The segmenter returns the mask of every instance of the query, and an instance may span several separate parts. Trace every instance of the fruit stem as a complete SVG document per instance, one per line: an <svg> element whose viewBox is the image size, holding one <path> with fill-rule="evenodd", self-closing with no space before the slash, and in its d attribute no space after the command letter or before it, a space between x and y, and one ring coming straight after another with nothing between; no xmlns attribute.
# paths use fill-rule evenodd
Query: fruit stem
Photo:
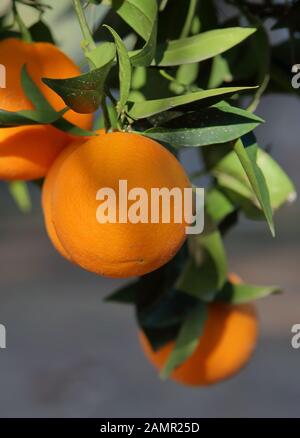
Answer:
<svg viewBox="0 0 300 438"><path fill-rule="evenodd" d="M73 3L76 14L79 22L86 47L87 50L90 51L94 50L96 47L96 45L94 41L85 16L82 5L80 0L73 0Z"/></svg>
<svg viewBox="0 0 300 438"><path fill-rule="evenodd" d="M19 28L20 32L22 36L22 40L26 42L32 42L32 38L30 33L19 14L15 1L13 1L12 8L15 22L16 22Z"/></svg>

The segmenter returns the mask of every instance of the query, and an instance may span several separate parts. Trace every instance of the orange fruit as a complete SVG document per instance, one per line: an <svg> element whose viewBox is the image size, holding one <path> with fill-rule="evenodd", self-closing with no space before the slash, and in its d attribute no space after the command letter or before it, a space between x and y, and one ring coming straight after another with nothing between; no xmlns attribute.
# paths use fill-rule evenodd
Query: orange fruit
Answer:
<svg viewBox="0 0 300 438"><path fill-rule="evenodd" d="M65 107L63 100L41 81L41 77L64 78L80 75L80 71L73 61L52 44L40 42L36 43L28 43L14 38L10 38L0 41L0 59L6 70L6 88L0 88L0 109L11 111L17 111L27 109L33 109L33 105L27 98L21 86L21 69L26 63L27 71L52 106L59 111ZM9 180L21 179L28 180L43 177L56 157L64 147L72 141L74 137L49 125L30 125L0 129L0 179ZM93 116L89 114L79 114L69 110L64 117L69 121L85 129L91 129Z"/></svg>
<svg viewBox="0 0 300 438"><path fill-rule="evenodd" d="M150 199L151 188L169 188L178 187L182 190L191 186L181 165L171 153L157 142L137 134L114 132L92 138L76 149L64 159L56 175L52 190L51 217L60 243L73 261L91 272L112 277L125 277L141 275L154 270L166 263L175 255L185 240L185 223L176 223L172 220L174 211L171 207L171 223L162 223L160 215L159 223L133 223L129 221L125 223L99 223L95 214L100 204L95 197L100 188L112 188L115 192L117 201L119 196L119 180L127 180L128 192L133 188L143 188ZM119 206L116 202L116 212L118 218ZM128 200L128 208L132 204Z"/></svg>
<svg viewBox="0 0 300 438"><path fill-rule="evenodd" d="M62 163L63 163L67 156L71 154L73 150L74 150L88 140L88 137L79 137L66 147L55 160L47 174L43 184L42 193L42 206L44 218L45 226L48 235L53 245L60 254L71 262L71 258L62 245L59 240L53 223L51 211L51 199L53 190L53 186L55 182L56 176L59 170ZM95 132L96 135L104 134L106 130L101 129Z"/></svg>
<svg viewBox="0 0 300 438"><path fill-rule="evenodd" d="M48 235L53 245L60 254L71 262L71 259L62 245L59 240L52 220L51 207L51 200L53 188L53 185L60 167L64 160L73 150L84 142L87 139L85 138L75 140L61 152L52 165L44 181L42 191L42 208L43 210L45 227Z"/></svg>
<svg viewBox="0 0 300 438"><path fill-rule="evenodd" d="M256 344L258 333L258 323L255 308L253 304L234 305L219 303L212 303L208 305L208 315L205 325L203 334L195 351L187 360L172 372L170 378L184 385L196 386L200 386L213 384L228 378L237 373L248 361L252 354ZM153 365L158 369L162 369L174 347L174 342L169 342L157 351L153 350L145 334L141 331L139 335L142 348L146 356Z"/></svg>

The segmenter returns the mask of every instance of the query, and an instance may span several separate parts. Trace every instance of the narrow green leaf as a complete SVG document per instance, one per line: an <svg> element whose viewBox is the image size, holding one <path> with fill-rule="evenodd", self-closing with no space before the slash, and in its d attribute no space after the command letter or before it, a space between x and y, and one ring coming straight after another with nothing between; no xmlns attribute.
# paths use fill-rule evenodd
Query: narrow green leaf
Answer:
<svg viewBox="0 0 300 438"><path fill-rule="evenodd" d="M226 87L222 88L209 90L202 90L184 95L159 99L137 102L131 102L129 106L129 115L134 119L139 119L149 117L155 114L180 106L189 104L195 102L201 102L207 106L209 106L230 96L237 93L252 89L257 87Z"/></svg>
<svg viewBox="0 0 300 438"><path fill-rule="evenodd" d="M153 59L155 55L156 48L157 32L157 21L156 18L153 27L152 32L148 40L145 44L142 49L130 52L129 54L132 66L149 66L153 60Z"/></svg>
<svg viewBox="0 0 300 438"><path fill-rule="evenodd" d="M249 28L234 27L232 28L227 28L207 31L194 36L168 42L164 45L159 46L155 58L154 65L165 66L172 66L199 62L211 58L228 50L244 40L254 33L257 29Z"/></svg>
<svg viewBox="0 0 300 438"><path fill-rule="evenodd" d="M146 66L150 65L155 55L156 50L157 30L157 19L158 9L156 0L147 0L145 3L137 0L126 0L122 2L119 0L114 0L113 6L121 17L134 29L136 33L142 37L145 43L142 49L135 50L129 53L131 60L132 66Z"/></svg>
<svg viewBox="0 0 300 438"><path fill-rule="evenodd" d="M9 127L25 125L33 125L39 123L38 118L39 120L38 115L31 111L29 113L24 111L22 114L19 112L13 112L0 109L0 126L3 127ZM35 115L36 117L33 116Z"/></svg>
<svg viewBox="0 0 300 438"><path fill-rule="evenodd" d="M177 148L184 147L196 147L224 143L234 140L255 129L263 120L247 111L227 105L222 106L214 106L193 112L171 120L165 127L152 128L143 133L148 136L162 142L168 143Z"/></svg>
<svg viewBox="0 0 300 438"><path fill-rule="evenodd" d="M8 183L8 185L9 191L12 197L19 208L23 213L27 213L31 210L32 206L32 205L28 188L26 182L20 181L13 181Z"/></svg>
<svg viewBox="0 0 300 438"><path fill-rule="evenodd" d="M255 144L245 148L243 143L241 139L240 139L234 143L234 149L243 167L248 178L252 188L256 196L268 223L271 233L274 237L275 233L273 219L273 213L271 205L269 190L268 189L265 178L260 168L257 164L257 145Z"/></svg>
<svg viewBox="0 0 300 438"><path fill-rule="evenodd" d="M117 107L119 116L121 114L128 100L129 95L130 91L132 70L130 61L127 50L122 40L116 32L110 26L104 25L110 32L114 38L117 49L119 68L120 95L120 98Z"/></svg>
<svg viewBox="0 0 300 438"><path fill-rule="evenodd" d="M215 300L225 302L232 304L241 304L253 301L258 299L263 298L275 293L279 293L281 289L276 286L261 286L245 284L235 284L227 282L219 293L217 294Z"/></svg>
<svg viewBox="0 0 300 438"><path fill-rule="evenodd" d="M68 133L71 135L80 136L91 136L95 135L95 132L93 131L86 130L80 127L73 124L67 120L63 118L61 118L51 124L56 127L58 129Z"/></svg>
<svg viewBox="0 0 300 438"><path fill-rule="evenodd" d="M114 104L108 102L107 107L109 118L110 124L113 129L117 129L118 125L118 115ZM103 111L102 111L95 123L94 128L96 130L103 128L105 128L105 123L104 118Z"/></svg>
<svg viewBox="0 0 300 438"><path fill-rule="evenodd" d="M0 127L8 127L25 125L44 124L48 124L53 123L60 119L68 109L66 108L58 112L54 110L30 76L27 71L26 66L24 65L21 72L21 83L27 97L31 102L35 109L31 110L22 110L15 112L7 111L0 108Z"/></svg>
<svg viewBox="0 0 300 438"><path fill-rule="evenodd" d="M189 358L195 351L198 345L201 340L201 336L203 332L207 316L207 309L205 304L199 302L191 312L181 327L174 347L165 365L160 374L161 378L165 379L169 377L173 370L179 366Z"/></svg>
<svg viewBox="0 0 300 438"><path fill-rule="evenodd" d="M26 65L23 65L21 72L21 84L26 96L32 103L34 107L37 112L46 113L50 115L57 113L52 107L49 103L36 84L29 75L27 71Z"/></svg>
<svg viewBox="0 0 300 438"><path fill-rule="evenodd" d="M153 23L155 20L157 12L157 4L156 0L148 0L144 1L138 0L112 0L112 6L120 17L140 36L147 42L150 38L153 27Z"/></svg>

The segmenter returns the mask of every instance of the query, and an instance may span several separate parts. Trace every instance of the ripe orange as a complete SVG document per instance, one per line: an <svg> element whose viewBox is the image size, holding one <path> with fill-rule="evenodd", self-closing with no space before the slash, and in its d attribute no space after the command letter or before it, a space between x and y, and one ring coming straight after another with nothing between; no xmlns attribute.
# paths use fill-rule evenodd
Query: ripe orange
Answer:
<svg viewBox="0 0 300 438"><path fill-rule="evenodd" d="M61 98L41 81L41 77L64 78L80 75L80 70L72 61L54 45L47 43L28 43L14 38L10 38L0 41L0 59L6 70L6 88L0 88L0 109L15 111L34 108L26 96L21 85L21 69L25 63L28 72L52 106L57 110L61 110L65 105ZM69 135L49 125L38 125L34 126L25 126L0 129L0 179L10 180L19 179L28 180L43 177L52 163L63 147L70 143L73 138ZM92 125L92 114L79 114L69 110L64 117L74 124L86 129L90 129Z"/></svg>
<svg viewBox="0 0 300 438"><path fill-rule="evenodd" d="M157 142L138 134L114 132L92 138L76 149L64 159L56 175L53 189L50 216L61 244L73 261L91 272L112 277L125 277L141 275L156 269L169 261L177 252L185 240L185 224L172 221L172 213L170 223L158 223L98 223L96 213L100 203L95 197L99 189L108 187L114 189L118 200L119 192L119 180L128 180L128 191L132 188L144 188L150 197L151 188L169 188L178 187L182 190L190 186L189 180L180 164L173 155ZM115 206L118 214L118 205Z"/></svg>
<svg viewBox="0 0 300 438"><path fill-rule="evenodd" d="M182 384L194 386L200 386L213 384L230 377L239 371L248 361L255 347L258 334L258 323L255 308L253 304L232 305L220 303L213 303L208 305L208 315L205 325L203 334L195 351L185 362L173 371L170 378ZM160 370L164 365L174 347L174 342L170 342L157 351L153 350L145 334L141 331L139 335L142 348L146 356L155 367Z"/></svg>
<svg viewBox="0 0 300 438"><path fill-rule="evenodd" d="M44 217L45 227L48 235L53 245L60 254L71 262L71 258L62 245L59 240L53 223L51 211L51 201L54 183L55 183L56 177L61 165L67 157L69 155L79 146L88 140L88 137L79 137L66 147L55 160L45 178L42 190L42 206ZM101 129L97 131L94 133L98 135L105 133L105 129Z"/></svg>
<svg viewBox="0 0 300 438"><path fill-rule="evenodd" d="M77 147L83 143L87 138L81 138L75 140L61 152L52 165L44 181L42 192L42 205L46 230L49 237L53 245L60 254L67 259L71 261L71 259L62 245L59 240L52 220L51 207L51 200L53 188L57 174L61 165L66 157Z"/></svg>

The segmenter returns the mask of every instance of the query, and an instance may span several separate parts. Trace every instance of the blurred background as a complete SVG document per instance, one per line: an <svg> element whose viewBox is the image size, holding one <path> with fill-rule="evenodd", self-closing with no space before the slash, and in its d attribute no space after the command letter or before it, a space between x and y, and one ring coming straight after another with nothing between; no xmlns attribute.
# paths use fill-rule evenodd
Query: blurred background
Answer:
<svg viewBox="0 0 300 438"><path fill-rule="evenodd" d="M264 223L253 223L245 220L227 237L226 246L230 260L230 270L239 274L246 282L260 284L279 284L285 292L258 302L261 328L260 338L254 358L239 375L228 381L209 388L192 389L180 386L170 381L162 382L144 356L139 346L134 312L130 306L104 303L103 298L124 282L100 278L68 263L55 252L45 233L41 211L39 189L32 186L33 211L26 215L19 212L4 186L0 184L0 322L7 328L7 349L0 351L0 417L234 417L299 417L300 389L300 350L294 350L291 345L291 326L300 322L299 264L300 255L299 201L282 209L275 217L277 237L273 239ZM263 99L257 111L268 122L257 130L259 144L270 146L273 155L290 175L299 191L300 185L299 166L300 100L296 97L269 96ZM51 1L56 12L49 11L47 21L55 24L55 37L63 49L75 59L80 60L80 35L72 18L64 13L66 2ZM182 155L183 162L188 171L196 170L194 151L185 151ZM274 33L279 39L281 30Z"/></svg>

